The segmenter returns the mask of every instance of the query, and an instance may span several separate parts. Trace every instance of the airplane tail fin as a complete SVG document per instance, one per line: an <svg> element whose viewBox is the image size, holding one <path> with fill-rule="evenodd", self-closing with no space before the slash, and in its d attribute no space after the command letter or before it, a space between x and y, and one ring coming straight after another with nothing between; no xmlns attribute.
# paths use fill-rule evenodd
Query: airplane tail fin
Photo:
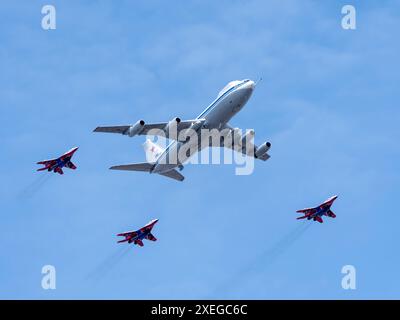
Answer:
<svg viewBox="0 0 400 320"><path fill-rule="evenodd" d="M147 139L143 145L146 157L146 161L149 163L154 163L156 162L158 158L164 150L158 145L154 143L149 139Z"/></svg>

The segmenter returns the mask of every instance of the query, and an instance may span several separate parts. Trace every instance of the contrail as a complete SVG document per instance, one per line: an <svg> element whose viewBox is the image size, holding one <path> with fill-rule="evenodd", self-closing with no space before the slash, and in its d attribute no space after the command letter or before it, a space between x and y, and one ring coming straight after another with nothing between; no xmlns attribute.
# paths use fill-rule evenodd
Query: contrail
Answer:
<svg viewBox="0 0 400 320"><path fill-rule="evenodd" d="M124 246L126 247L121 247L116 251L112 253L107 257L91 272L86 276L86 280L92 280L96 282L102 278L103 278L115 267L130 250L132 250L132 246Z"/></svg>
<svg viewBox="0 0 400 320"><path fill-rule="evenodd" d="M231 285L237 285L249 272L254 271L261 268L264 270L268 268L271 264L275 262L277 258L291 247L305 232L311 225L312 223L305 221L305 222L297 226L291 231L271 247L266 250L241 269L231 277L222 285L218 288L217 288L216 292L226 292Z"/></svg>
<svg viewBox="0 0 400 320"><path fill-rule="evenodd" d="M32 183L27 186L18 194L18 198L30 198L36 194L51 177L53 175L49 174L41 174L41 175L35 178Z"/></svg>

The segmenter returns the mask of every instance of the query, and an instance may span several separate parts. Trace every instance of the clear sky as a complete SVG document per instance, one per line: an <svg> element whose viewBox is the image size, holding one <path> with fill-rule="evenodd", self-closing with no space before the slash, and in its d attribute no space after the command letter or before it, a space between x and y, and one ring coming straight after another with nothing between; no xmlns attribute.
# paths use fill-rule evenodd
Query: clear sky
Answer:
<svg viewBox="0 0 400 320"><path fill-rule="evenodd" d="M57 299L62 298L109 298L114 299L189 298L308 299L400 298L399 258L398 253L400 215L397 208L399 189L399 119L400 45L398 39L400 5L398 1L228 1L2 1L0 8L0 104L1 127L0 175L1 231L0 298ZM269 162L257 162L254 175L236 177L233 165L187 165L183 172L187 180L181 183L161 176L107 170L112 165L145 161L142 145L145 138L91 133L97 125L133 123L141 118L148 122L195 118L215 97L219 90L230 80L264 78L245 108L231 121L234 126L256 129L256 142L272 141ZM318 204L334 194L340 195L333 208L338 218L305 227L295 219L297 209ZM146 241L144 247L117 245L115 233L143 226L152 218L161 219L153 231L159 242ZM57 156L74 146L80 147L73 160L79 166L76 171L65 169L64 176L35 171L39 160ZM344 30L341 26L341 7L349 2L357 8L357 30ZM57 29L46 31L41 28L43 4L54 4L57 11ZM44 290L41 286L43 265L52 265L56 268L57 290ZM344 290L341 286L343 265L353 265L356 269L357 290Z"/></svg>

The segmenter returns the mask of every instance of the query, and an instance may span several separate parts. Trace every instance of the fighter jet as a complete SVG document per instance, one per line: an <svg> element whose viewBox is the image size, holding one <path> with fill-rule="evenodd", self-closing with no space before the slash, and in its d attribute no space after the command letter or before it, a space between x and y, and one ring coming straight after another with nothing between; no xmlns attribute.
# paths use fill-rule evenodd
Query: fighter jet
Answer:
<svg viewBox="0 0 400 320"><path fill-rule="evenodd" d="M76 170L74 169L78 168L71 162L71 159L74 154L78 149L78 147L74 147L68 151L58 158L47 160L43 160L36 163L39 164L44 165L44 167L39 169L37 169L37 171L41 171L46 170L50 172L51 171L59 173L61 175L64 173L62 169L64 167L65 167Z"/></svg>
<svg viewBox="0 0 400 320"><path fill-rule="evenodd" d="M303 219L307 218L307 220L309 220L313 219L313 221L318 221L319 223L323 223L322 216L327 216L333 218L337 217L336 216L330 209L333 203L337 198L339 196L335 195L324 202L320 205L316 207L297 210L296 212L300 213L304 213L304 216L299 217L296 219Z"/></svg>
<svg viewBox="0 0 400 320"><path fill-rule="evenodd" d="M157 152L146 152L147 162L113 166L109 169L120 170L141 171L158 174L181 181L185 178L176 169L182 170L185 162L197 152L207 147L227 147L249 156L265 161L271 157L267 152L271 146L271 142L266 142L258 147L250 141L254 135L254 131L250 130L241 136L238 128L232 127L228 122L242 109L249 99L256 86L254 81L247 79L230 82L222 89L214 101L193 120L182 120L177 117L168 122L146 124L142 119L132 125L104 126L97 127L93 132L117 133L131 137L138 135L151 135L160 136L172 140L165 150L156 145L151 145L147 142L147 150L157 149ZM198 139L190 139L194 132L197 137L201 137L201 129L215 130L225 133L215 142L211 138L205 143L198 144ZM189 152L178 152L182 147Z"/></svg>
<svg viewBox="0 0 400 320"><path fill-rule="evenodd" d="M117 236L122 236L126 238L117 242L119 243L126 242L130 243L134 242L133 243L142 247L143 245L143 241L141 240L146 239L152 241L156 241L157 239L153 236L151 232L153 227L158 221L158 219L157 219L150 221L150 222L140 229L136 231L130 231L117 234Z"/></svg>

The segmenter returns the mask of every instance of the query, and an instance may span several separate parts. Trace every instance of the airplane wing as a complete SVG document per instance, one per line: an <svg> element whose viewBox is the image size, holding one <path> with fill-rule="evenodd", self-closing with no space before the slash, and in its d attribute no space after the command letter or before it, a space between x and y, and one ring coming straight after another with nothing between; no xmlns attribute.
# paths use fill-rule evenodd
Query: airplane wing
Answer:
<svg viewBox="0 0 400 320"><path fill-rule="evenodd" d="M169 139L173 139L176 140L182 130L185 130L193 126L192 126L194 123L204 122L204 119L182 120L179 119L179 122L176 122L176 126L177 126L177 137L169 137L168 126L170 122L150 123L148 124L143 122L143 125L140 126L137 130L139 131L135 132L135 134L131 135L130 129L135 127L135 125L119 125L119 126L100 126L94 129L94 132L103 132L103 133L117 133L122 135L131 135L132 136L137 134L137 135L156 135L156 136L161 136Z"/></svg>
<svg viewBox="0 0 400 320"><path fill-rule="evenodd" d="M233 150L248 156L255 157L255 154L258 147L254 143L250 142L247 143L248 147L240 145L234 144L225 143L224 139L221 135L220 142L219 148L220 147L224 147L229 148ZM255 158L265 161L269 159L270 155L266 152L265 153ZM223 129L227 129L234 133L234 128L228 124L227 123ZM211 140L209 146L211 147L215 147L217 146L213 145Z"/></svg>

